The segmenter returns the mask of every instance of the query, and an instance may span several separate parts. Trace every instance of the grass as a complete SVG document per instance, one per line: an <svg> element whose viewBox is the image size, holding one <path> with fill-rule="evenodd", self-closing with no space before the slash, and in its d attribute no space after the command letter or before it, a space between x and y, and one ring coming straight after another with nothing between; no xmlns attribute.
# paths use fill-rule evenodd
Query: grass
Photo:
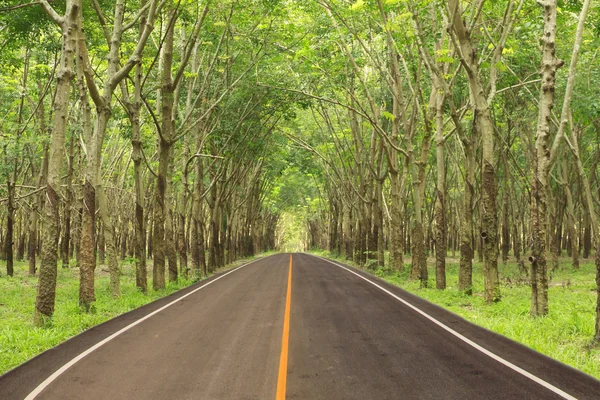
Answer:
<svg viewBox="0 0 600 400"><path fill-rule="evenodd" d="M579 270L574 270L567 258L561 259L559 268L552 273L549 290L549 313L546 317L534 318L529 316L531 290L527 279L520 278L517 263L508 261L507 265L499 264L502 298L500 302L489 305L485 304L483 297L483 284L482 267L480 263L473 263L473 297L459 293L457 289L458 277L458 261L453 259L447 260L447 290L435 290L435 272L433 259L428 261L431 288L420 289L419 282L408 280L409 267L407 263L403 272L398 272L383 268L370 271L385 280L459 315L469 321L521 343L537 351L600 379L600 349L590 346L594 333L596 299L595 266L592 261L582 263ZM333 258L329 252L317 252L321 256ZM338 258L339 261L354 265Z"/></svg>
<svg viewBox="0 0 600 400"><path fill-rule="evenodd" d="M29 359L96 325L177 291L193 283L193 280L180 278L178 282L169 282L165 289L158 291L148 290L147 294L140 293L135 286L135 269L131 262L123 263L121 281L121 296L115 299L110 295L108 274L104 266L98 266L96 273L96 301L92 312L88 313L81 311L78 304L79 272L78 268L58 269L55 315L48 326L42 328L33 326L33 315L35 304L37 277L29 277L27 262L16 262L13 278L6 276L4 269L0 274L0 375L8 371ZM233 268L249 260L238 260L225 268ZM150 288L151 266L150 262L149 281Z"/></svg>

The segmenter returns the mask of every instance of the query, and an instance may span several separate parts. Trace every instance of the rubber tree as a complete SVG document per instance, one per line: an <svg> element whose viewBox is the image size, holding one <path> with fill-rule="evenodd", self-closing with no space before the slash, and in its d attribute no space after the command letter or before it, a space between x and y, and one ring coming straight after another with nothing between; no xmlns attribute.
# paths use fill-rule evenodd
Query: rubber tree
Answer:
<svg viewBox="0 0 600 400"><path fill-rule="evenodd" d="M45 0L41 0L40 4L45 11L60 28L62 33L62 50L58 69L56 75L56 87L54 103L54 116L48 160L48 175L46 188L45 217L44 231L42 238L42 253L34 319L35 326L43 326L53 315L55 304L58 250L60 216L59 215L59 194L61 183L61 173L69 106L69 98L71 85L74 75L74 59L76 47L76 39L80 28L81 18L81 0L67 0L65 6L65 15L59 15L53 7Z"/></svg>
<svg viewBox="0 0 600 400"><path fill-rule="evenodd" d="M471 36L471 31L465 24L461 4L456 0L448 0L446 10L451 27L449 31L454 46L467 77L476 132L481 140L482 155L481 162L482 207L480 236L483 241L483 249L484 263L483 267L484 279L484 297L487 303L499 301L501 297L498 270L498 219L496 201L498 191L495 161L495 149L494 145L495 127L491 114L490 106L495 94L494 70L497 68L493 65L490 73L491 87L487 97L477 56L477 51ZM501 55L511 24L505 19L501 40L495 45L495 54ZM507 7L512 7L515 1L509 1ZM512 14L506 11L505 17Z"/></svg>
<svg viewBox="0 0 600 400"><path fill-rule="evenodd" d="M95 251L95 227L96 209L99 209L105 234L109 260L110 284L111 294L116 297L120 294L120 276L115 233L108 209L108 202L100 175L102 149L109 121L112 114L112 103L115 90L122 80L126 78L140 59L153 27L158 5L158 0L151 0L147 5L140 8L138 13L134 18L134 22L147 12L142 33L125 63L121 62L122 51L121 47L123 34L134 25L125 23L125 0L120 0L115 3L112 32L109 31L99 6L95 6L108 46L108 67L103 78L102 90L97 86L94 73L88 58L88 51L81 31L79 43L85 78L89 94L95 104L96 116L92 136L86 144L87 161L83 188L84 210L82 224L79 303L83 309L88 310L95 299L94 281L96 264Z"/></svg>
<svg viewBox="0 0 600 400"><path fill-rule="evenodd" d="M555 52L557 5L556 0L537 0L543 9L544 31L542 37L542 64L541 73L542 79L540 95L534 159L535 174L532 184L532 195L533 203L531 207L532 213L531 217L533 242L533 251L530 257L532 290L531 305L530 313L534 316L544 315L548 314L548 284L546 239L548 232L548 221L550 186L550 171L558 156L570 114L570 105L574 87L576 68L586 18L589 5L589 0L584 1L578 25L570 63L566 89L558 129L552 144L550 146L550 128L552 120L552 112L556 82L556 71L565 63L556 57ZM593 211L594 205L588 202L589 208ZM580 162L577 151L575 157ZM586 181L585 175L582 180Z"/></svg>

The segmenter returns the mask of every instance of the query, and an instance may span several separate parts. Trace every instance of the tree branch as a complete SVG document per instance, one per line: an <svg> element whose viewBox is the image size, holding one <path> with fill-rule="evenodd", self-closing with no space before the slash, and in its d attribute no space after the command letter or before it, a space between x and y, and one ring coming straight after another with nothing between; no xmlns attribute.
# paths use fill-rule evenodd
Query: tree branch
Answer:
<svg viewBox="0 0 600 400"><path fill-rule="evenodd" d="M56 24L62 27L64 24L64 17L59 15L49 3L47 0L40 0L40 1L36 3L41 5L41 6L48 15L53 19Z"/></svg>

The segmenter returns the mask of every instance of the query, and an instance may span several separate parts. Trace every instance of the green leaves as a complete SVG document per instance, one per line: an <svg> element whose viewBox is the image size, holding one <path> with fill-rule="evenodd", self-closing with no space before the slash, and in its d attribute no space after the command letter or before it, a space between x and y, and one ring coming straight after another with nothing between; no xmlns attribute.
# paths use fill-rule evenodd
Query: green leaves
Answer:
<svg viewBox="0 0 600 400"><path fill-rule="evenodd" d="M350 6L350 9L354 11L360 10L364 8L365 4L364 0L358 0Z"/></svg>
<svg viewBox="0 0 600 400"><path fill-rule="evenodd" d="M393 122L395 119L394 115L391 113L387 111L384 111L381 113L382 117L383 117L388 120Z"/></svg>

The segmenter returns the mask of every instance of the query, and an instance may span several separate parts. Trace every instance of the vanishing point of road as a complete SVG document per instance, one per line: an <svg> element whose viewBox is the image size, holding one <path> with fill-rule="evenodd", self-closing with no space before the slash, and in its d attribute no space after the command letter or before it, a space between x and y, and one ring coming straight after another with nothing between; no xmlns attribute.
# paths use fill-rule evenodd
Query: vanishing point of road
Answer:
<svg viewBox="0 0 600 400"><path fill-rule="evenodd" d="M0 377L0 399L87 399L208 399L212 400L355 399L600 399L600 381L505 338L469 323L457 316L359 270L306 254L277 254L216 275L160 300L95 327L46 352Z"/></svg>

